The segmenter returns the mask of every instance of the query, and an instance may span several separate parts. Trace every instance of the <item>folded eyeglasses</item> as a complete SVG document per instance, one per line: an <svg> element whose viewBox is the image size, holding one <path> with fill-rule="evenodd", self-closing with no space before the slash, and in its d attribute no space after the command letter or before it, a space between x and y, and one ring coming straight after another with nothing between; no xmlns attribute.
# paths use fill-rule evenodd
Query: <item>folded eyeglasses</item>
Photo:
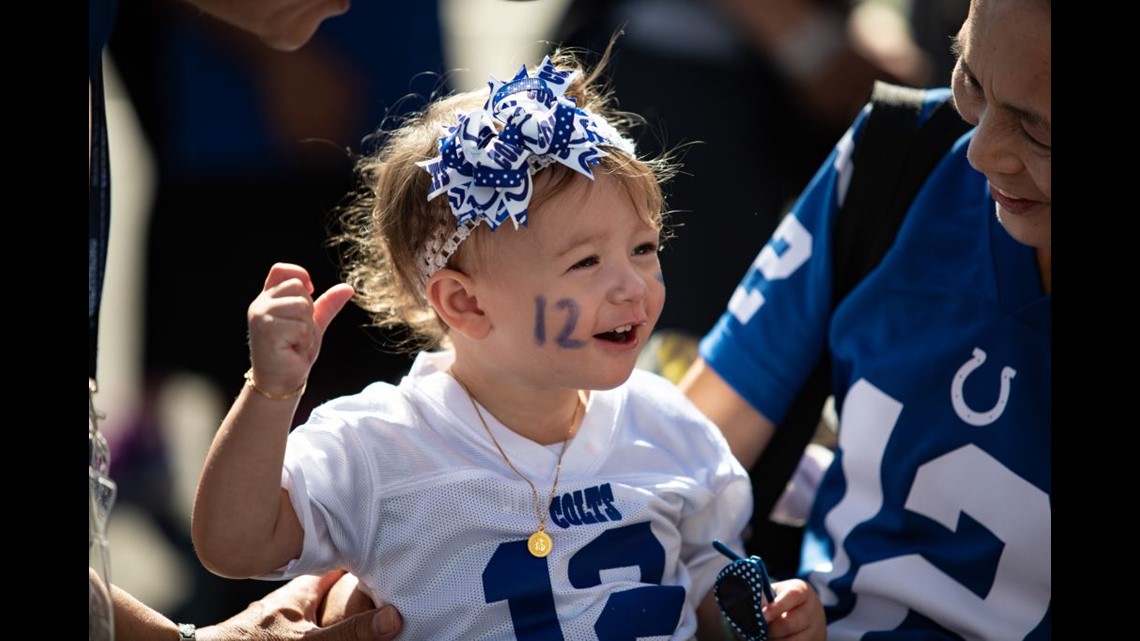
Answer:
<svg viewBox="0 0 1140 641"><path fill-rule="evenodd" d="M733 561L718 573L714 585L714 595L718 606L725 619L744 641L766 641L768 637L768 626L762 611L763 606L776 598L767 569L761 557L754 555L747 559L740 556L719 540L713 540L713 547Z"/></svg>

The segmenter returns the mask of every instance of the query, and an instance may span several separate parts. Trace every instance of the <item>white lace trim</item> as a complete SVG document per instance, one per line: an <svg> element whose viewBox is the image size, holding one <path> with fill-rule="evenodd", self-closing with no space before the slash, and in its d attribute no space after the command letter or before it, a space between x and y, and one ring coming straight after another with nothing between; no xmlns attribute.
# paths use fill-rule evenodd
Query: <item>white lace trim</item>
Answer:
<svg viewBox="0 0 1140 641"><path fill-rule="evenodd" d="M467 238L476 227L478 223L474 221L469 221L460 225L449 234L445 228L438 229L417 257L417 265L422 275L425 285L428 279L445 266L457 249L460 243Z"/></svg>

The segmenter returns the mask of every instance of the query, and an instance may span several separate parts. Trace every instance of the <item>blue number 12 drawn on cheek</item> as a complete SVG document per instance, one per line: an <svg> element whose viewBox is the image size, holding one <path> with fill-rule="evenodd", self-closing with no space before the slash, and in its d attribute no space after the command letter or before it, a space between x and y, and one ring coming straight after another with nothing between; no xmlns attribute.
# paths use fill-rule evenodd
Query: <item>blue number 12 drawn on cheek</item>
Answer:
<svg viewBox="0 0 1140 641"><path fill-rule="evenodd" d="M579 308L574 300L567 298L559 299L554 305L554 309L566 311L566 318L561 329L555 339L555 343L560 347L567 349L577 349L585 346L585 342L571 337L576 326L579 315ZM535 317L534 338L537 345L544 345L546 338L546 301L545 296L535 296Z"/></svg>
<svg viewBox="0 0 1140 641"><path fill-rule="evenodd" d="M546 301L544 296L535 296L535 318L534 335L535 343L540 346L544 344L546 335L545 326L545 313Z"/></svg>

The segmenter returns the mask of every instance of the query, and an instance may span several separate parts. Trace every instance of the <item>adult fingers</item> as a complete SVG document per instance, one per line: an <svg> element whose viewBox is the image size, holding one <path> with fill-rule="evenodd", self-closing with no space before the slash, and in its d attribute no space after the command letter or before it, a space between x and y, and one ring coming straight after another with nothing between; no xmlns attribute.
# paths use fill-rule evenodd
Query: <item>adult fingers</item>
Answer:
<svg viewBox="0 0 1140 641"><path fill-rule="evenodd" d="M396 639L402 628L402 619L394 606L386 605L377 610L372 610L352 616L339 623L329 627L312 631L305 639L313 641L392 641Z"/></svg>
<svg viewBox="0 0 1140 641"><path fill-rule="evenodd" d="M332 588L347 572L344 568L330 571L319 577L315 585L316 603L321 602L328 594Z"/></svg>
<svg viewBox="0 0 1140 641"><path fill-rule="evenodd" d="M402 619L397 609L391 605L385 605L374 614L371 623L371 629L377 641L391 641L397 638L402 629ZM357 616L366 616L366 614Z"/></svg>
<svg viewBox="0 0 1140 641"><path fill-rule="evenodd" d="M263 601L269 605L284 604L298 609L305 613L308 618L314 620L317 607L323 600L328 592L335 583L345 572L344 570L333 570L321 576L309 575L303 575L295 578L271 593Z"/></svg>

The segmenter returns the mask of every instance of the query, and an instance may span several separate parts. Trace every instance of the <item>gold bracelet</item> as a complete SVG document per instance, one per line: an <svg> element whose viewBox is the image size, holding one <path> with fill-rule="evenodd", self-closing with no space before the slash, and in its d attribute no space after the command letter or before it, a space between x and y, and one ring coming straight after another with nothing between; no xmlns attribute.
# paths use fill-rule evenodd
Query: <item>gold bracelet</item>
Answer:
<svg viewBox="0 0 1140 641"><path fill-rule="evenodd" d="M253 372L252 367L243 375L247 386L260 395L268 399L282 401L295 399L304 393L307 385L307 379L298 389L286 394L276 394L265 391L256 385L253 379Z"/></svg>

